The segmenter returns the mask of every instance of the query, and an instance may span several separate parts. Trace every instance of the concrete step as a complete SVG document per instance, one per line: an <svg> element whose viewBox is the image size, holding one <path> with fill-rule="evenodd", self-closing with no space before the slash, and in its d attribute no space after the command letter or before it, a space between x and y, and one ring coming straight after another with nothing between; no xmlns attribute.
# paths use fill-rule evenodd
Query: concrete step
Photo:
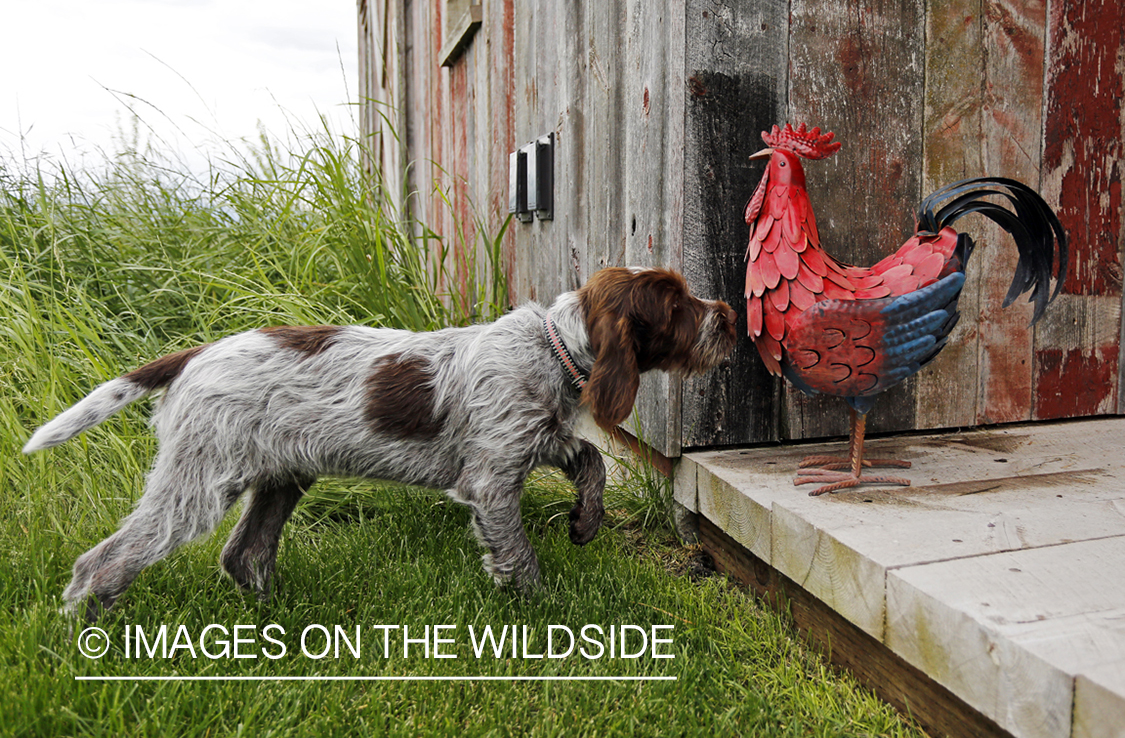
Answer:
<svg viewBox="0 0 1125 738"><path fill-rule="evenodd" d="M995 428L965 433L907 436L869 440L867 455L910 460L914 467L892 473L912 479L912 487L865 487L814 498L792 483L799 459L808 454L846 453L845 444L791 445L685 454L676 471L676 501L710 521L750 553L1013 736L1085 738L1125 735L1125 419L1113 418Z"/></svg>

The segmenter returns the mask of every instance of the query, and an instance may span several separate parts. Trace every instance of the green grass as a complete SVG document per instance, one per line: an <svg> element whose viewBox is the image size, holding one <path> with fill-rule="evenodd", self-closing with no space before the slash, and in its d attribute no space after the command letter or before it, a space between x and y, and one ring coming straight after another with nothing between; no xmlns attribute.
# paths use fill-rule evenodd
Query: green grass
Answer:
<svg viewBox="0 0 1125 738"><path fill-rule="evenodd" d="M486 287L464 299L439 295L448 244L399 216L358 170L355 141L327 134L305 136L290 154L266 144L226 152L230 173L188 178L150 152L133 150L96 172L38 171L10 160L0 165L0 651L0 731L17 735L694 735L920 735L909 723L809 650L785 620L717 577L693 577L696 553L676 546L666 526L668 487L640 465L634 483L610 490L607 523L592 544L580 549L569 544L565 517L574 491L547 469L530 482L524 506L526 526L544 571L544 591L527 599L496 588L483 572L466 510L436 493L355 481L322 480L299 508L282 541L276 595L266 604L245 595L220 573L216 558L234 517L221 530L145 571L102 622L113 646L100 661L82 657L57 609L75 557L111 532L137 499L154 449L144 401L57 449L24 458L18 451L31 430L102 382L165 352L262 324L352 322L422 329L492 317L506 304L502 281L494 269ZM537 654L550 626L671 625L670 659L474 657L467 629L527 625ZM125 627L185 629L195 644L208 624L255 626L254 659L193 657L183 648L170 658L125 658ZM415 682L89 682L74 677L91 676L666 676L676 681ZM424 658L418 647L383 658L380 625L408 625L413 630L448 623L451 659ZM361 629L362 655L313 659L300 654L300 632L311 624ZM260 633L271 622L284 628L288 653L275 661L260 654L274 648ZM499 236L481 239L477 251L488 261ZM501 233L502 224L482 222L480 232Z"/></svg>

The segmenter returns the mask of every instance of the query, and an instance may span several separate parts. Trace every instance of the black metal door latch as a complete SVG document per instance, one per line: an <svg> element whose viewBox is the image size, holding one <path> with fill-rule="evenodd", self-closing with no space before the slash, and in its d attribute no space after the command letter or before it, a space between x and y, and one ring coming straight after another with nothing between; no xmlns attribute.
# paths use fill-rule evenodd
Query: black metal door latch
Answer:
<svg viewBox="0 0 1125 738"><path fill-rule="evenodd" d="M552 132L520 147L509 155L509 212L514 213L521 222L529 222L535 217L542 221L553 220L553 198L554 176L553 165L554 133Z"/></svg>

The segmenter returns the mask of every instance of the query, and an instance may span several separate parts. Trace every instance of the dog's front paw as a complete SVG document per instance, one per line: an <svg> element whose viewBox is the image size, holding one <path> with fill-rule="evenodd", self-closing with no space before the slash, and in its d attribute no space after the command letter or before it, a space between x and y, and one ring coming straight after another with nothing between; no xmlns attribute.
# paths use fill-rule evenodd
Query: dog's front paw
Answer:
<svg viewBox="0 0 1125 738"><path fill-rule="evenodd" d="M570 539L576 545L582 546L592 541L600 527L604 514L604 509L600 504L595 508L588 508L578 503L570 512L569 516L571 522L569 532Z"/></svg>

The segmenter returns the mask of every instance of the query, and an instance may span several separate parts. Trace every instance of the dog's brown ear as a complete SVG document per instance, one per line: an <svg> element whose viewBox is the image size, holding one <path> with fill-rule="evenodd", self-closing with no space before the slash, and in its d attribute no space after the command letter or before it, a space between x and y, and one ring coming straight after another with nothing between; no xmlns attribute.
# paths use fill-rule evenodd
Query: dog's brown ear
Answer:
<svg viewBox="0 0 1125 738"><path fill-rule="evenodd" d="M587 403L597 424L605 430L611 430L626 419L632 410L638 389L640 373L638 367L635 344L628 318L619 315L603 314L594 320L590 333L591 345L597 357L582 396L582 402Z"/></svg>

